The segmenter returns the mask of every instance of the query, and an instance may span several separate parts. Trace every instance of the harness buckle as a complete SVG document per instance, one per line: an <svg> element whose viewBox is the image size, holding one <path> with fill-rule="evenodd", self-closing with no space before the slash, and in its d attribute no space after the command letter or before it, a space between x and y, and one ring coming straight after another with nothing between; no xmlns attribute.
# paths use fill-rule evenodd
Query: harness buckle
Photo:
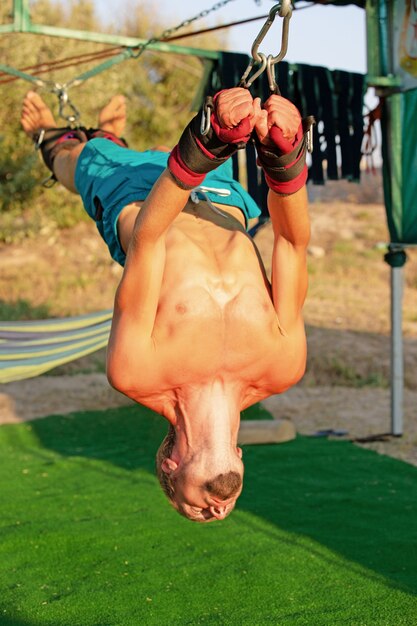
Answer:
<svg viewBox="0 0 417 626"><path fill-rule="evenodd" d="M39 135L36 140L35 143L35 150L39 150L43 142L45 135L45 129L42 128L40 131Z"/></svg>

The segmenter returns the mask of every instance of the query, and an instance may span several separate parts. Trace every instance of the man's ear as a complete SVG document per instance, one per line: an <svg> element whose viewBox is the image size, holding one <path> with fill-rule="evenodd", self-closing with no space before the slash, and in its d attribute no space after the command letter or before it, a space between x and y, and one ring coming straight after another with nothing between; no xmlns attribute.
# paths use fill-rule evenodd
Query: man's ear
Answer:
<svg viewBox="0 0 417 626"><path fill-rule="evenodd" d="M243 453L241 448L237 446L236 451L237 449L237 453L240 459L242 459L242 455Z"/></svg>
<svg viewBox="0 0 417 626"><path fill-rule="evenodd" d="M165 473L169 475L170 474L177 469L178 465L177 463L170 458L165 458L161 465L161 468Z"/></svg>

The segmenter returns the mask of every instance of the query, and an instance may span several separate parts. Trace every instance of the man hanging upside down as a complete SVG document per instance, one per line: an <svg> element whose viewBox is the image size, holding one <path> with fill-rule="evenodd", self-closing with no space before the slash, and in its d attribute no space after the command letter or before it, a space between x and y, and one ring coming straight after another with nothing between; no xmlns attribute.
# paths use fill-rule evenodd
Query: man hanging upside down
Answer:
<svg viewBox="0 0 417 626"><path fill-rule="evenodd" d="M120 138L125 124L125 104L123 96L115 96L99 115L99 129L58 129L51 112L37 93L29 92L24 100L21 122L25 133L39 143L46 164L60 183L82 197L87 212L93 218L112 255L125 269L115 297L114 313L107 357L107 375L111 386L167 418L170 431L157 452L157 472L162 488L176 509L191 520L206 521L224 518L231 512L242 489L243 465L237 442L241 411L266 397L285 391L303 376L306 360L306 345L302 311L307 288L306 249L310 234L306 194L305 135L299 112L288 100L273 94L263 106L244 89L234 88L215 95L209 134L203 136L200 131L200 114L187 126L172 153L152 149L141 153L129 150ZM268 206L273 228L272 285L268 280L257 248L246 230L248 219L259 215L259 209L240 185L232 179L230 156L252 136L256 139L259 160L269 186Z"/></svg>

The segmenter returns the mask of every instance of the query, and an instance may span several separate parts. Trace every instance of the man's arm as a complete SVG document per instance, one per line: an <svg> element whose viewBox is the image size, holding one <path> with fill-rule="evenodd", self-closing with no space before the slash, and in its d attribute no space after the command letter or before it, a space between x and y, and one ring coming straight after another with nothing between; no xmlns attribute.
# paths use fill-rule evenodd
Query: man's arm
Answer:
<svg viewBox="0 0 417 626"><path fill-rule="evenodd" d="M254 118L252 98L247 90L236 88L219 93L216 99L214 111L212 115L212 128L207 140L199 135L199 115L194 118L186 128L168 160L168 167L155 184L142 206L136 219L128 250L124 274L116 296L116 310L127 312L139 325L141 336L150 339L152 332L161 286L165 261L165 236L169 227L188 201L191 188L203 180L206 172L210 171L237 149L233 143L229 144L222 136L224 132L234 135L247 140L254 125ZM212 154L209 149L215 150L216 155Z"/></svg>
<svg viewBox="0 0 417 626"><path fill-rule="evenodd" d="M302 309L306 295L308 282L306 256L310 235L310 227L306 187L307 169L305 163L305 145L300 114L294 105L280 96L271 96L258 115L256 125L258 156L270 188L268 196L268 208L273 226L274 240L272 270L272 285L274 305L283 331L290 332L296 326L302 323Z"/></svg>
<svg viewBox="0 0 417 626"><path fill-rule="evenodd" d="M107 354L107 374L110 384L122 391L130 390L138 382L130 378L136 373L138 359L142 359L153 348L152 335L160 294L165 264L166 249L165 244L165 235L170 225L186 204L190 192L178 188L167 169L157 181L141 208L136 219L127 254L123 276L116 292L112 325Z"/></svg>
<svg viewBox="0 0 417 626"><path fill-rule="evenodd" d="M165 262L165 236L169 227L188 201L190 192L179 188L172 178L168 170L165 170L155 184L142 206L136 218L127 254L123 276L117 291L115 301L115 313L127 315L130 321L134 320L141 337L147 339L151 338L160 292Z"/></svg>
<svg viewBox="0 0 417 626"><path fill-rule="evenodd" d="M308 281L306 256L310 233L306 187L304 186L294 194L282 197L270 189L268 197L268 207L274 231L274 241L272 265L272 289L274 306L283 330L289 332L298 324L302 323L302 310L307 291Z"/></svg>

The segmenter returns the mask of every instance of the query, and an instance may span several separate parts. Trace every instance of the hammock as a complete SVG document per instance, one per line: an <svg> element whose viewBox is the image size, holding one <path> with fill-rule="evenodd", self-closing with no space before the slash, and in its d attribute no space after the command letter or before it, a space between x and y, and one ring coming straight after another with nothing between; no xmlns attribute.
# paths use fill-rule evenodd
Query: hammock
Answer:
<svg viewBox="0 0 417 626"><path fill-rule="evenodd" d="M77 317L36 321L14 322L0 322L0 383L5 383L35 377L53 368L91 353L107 345L110 329L112 314L111 309Z"/></svg>

